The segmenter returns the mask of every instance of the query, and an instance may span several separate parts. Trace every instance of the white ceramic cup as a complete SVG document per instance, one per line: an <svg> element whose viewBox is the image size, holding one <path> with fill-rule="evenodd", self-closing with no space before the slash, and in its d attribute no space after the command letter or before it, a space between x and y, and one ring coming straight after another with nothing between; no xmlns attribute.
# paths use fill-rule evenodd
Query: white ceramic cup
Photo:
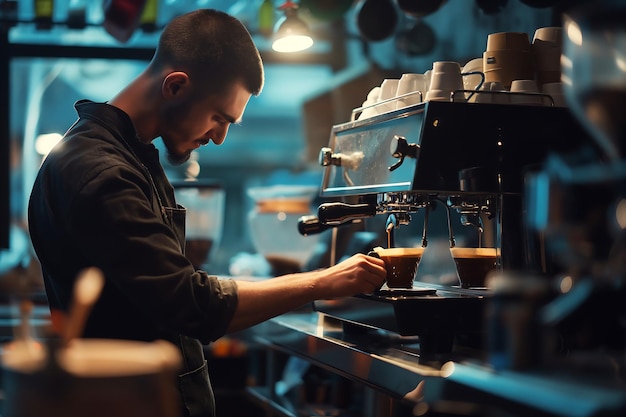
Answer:
<svg viewBox="0 0 626 417"><path fill-rule="evenodd" d="M463 90L463 78L461 75L461 68L459 62L449 61L438 61L433 63L433 67L429 89L426 95L426 101L451 101L451 93L457 90Z"/></svg>
<svg viewBox="0 0 626 417"><path fill-rule="evenodd" d="M533 44L539 40L553 44L561 45L562 41L562 27L543 27L537 29L534 34L533 39Z"/></svg>
<svg viewBox="0 0 626 417"><path fill-rule="evenodd" d="M549 83L543 84L542 89L542 93L547 94L551 96L554 103L554 107L567 107L567 103L563 91L563 82L556 82L554 83ZM551 103L547 104L551 106Z"/></svg>
<svg viewBox="0 0 626 417"><path fill-rule="evenodd" d="M368 101L375 102L373 103L377 102L380 95L381 90L380 86L376 86L372 88L368 94L366 100Z"/></svg>
<svg viewBox="0 0 626 417"><path fill-rule="evenodd" d="M510 102L508 93L501 82L497 81L490 82L485 82L480 89L481 93L477 93L469 100L470 102L483 103L510 104L508 103Z"/></svg>
<svg viewBox="0 0 626 417"><path fill-rule="evenodd" d="M399 83L399 79L384 79L380 86L380 93L377 102L382 104L377 105L376 108L378 113L382 113L390 111L395 109L396 105L395 101L391 101L384 103L380 103L387 100L395 98Z"/></svg>
<svg viewBox="0 0 626 417"><path fill-rule="evenodd" d="M430 69L424 72L424 73L426 85L425 86L426 91L429 89L432 76L432 69Z"/></svg>
<svg viewBox="0 0 626 417"><path fill-rule="evenodd" d="M376 104L375 102L368 100L367 100L363 102L361 106L363 109L359 115L357 115L357 119L360 120L372 117L378 114L374 105Z"/></svg>
<svg viewBox="0 0 626 417"><path fill-rule="evenodd" d="M463 74L479 72L482 73L483 71L483 58L479 57L468 61L462 69ZM465 90L475 90L479 86L483 76L478 74L474 75L468 75L463 77L463 85Z"/></svg>
<svg viewBox="0 0 626 417"><path fill-rule="evenodd" d="M544 27L536 30L533 38L532 49L536 65L537 79L540 86L546 83L550 83L559 82L561 74L560 67L560 61L562 50L562 28L558 27Z"/></svg>
<svg viewBox="0 0 626 417"><path fill-rule="evenodd" d="M424 74L406 73L401 76L396 93L396 97L398 97L396 104L396 108L401 108L421 102L424 98L426 86L426 77Z"/></svg>
<svg viewBox="0 0 626 417"><path fill-rule="evenodd" d="M501 32L489 34L487 40L486 51L511 50L531 50L530 41L526 32Z"/></svg>
<svg viewBox="0 0 626 417"><path fill-rule="evenodd" d="M378 112L375 105L378 101L380 94L381 90L381 86L374 86L369 92L366 99L361 106L363 109L361 113L356 116L357 120L365 119L374 116L378 114Z"/></svg>
<svg viewBox="0 0 626 417"><path fill-rule="evenodd" d="M544 104L541 96L537 95L532 95L538 93L537 84L535 80L512 80L510 92L513 93L530 93L528 94L511 94L510 99L511 104L531 105L536 105L540 106Z"/></svg>

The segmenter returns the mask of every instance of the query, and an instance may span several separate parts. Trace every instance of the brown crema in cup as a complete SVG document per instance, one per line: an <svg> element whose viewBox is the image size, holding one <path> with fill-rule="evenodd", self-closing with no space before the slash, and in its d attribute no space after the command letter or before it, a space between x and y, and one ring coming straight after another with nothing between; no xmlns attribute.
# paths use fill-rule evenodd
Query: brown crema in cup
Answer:
<svg viewBox="0 0 626 417"><path fill-rule="evenodd" d="M386 283L389 288L412 288L417 269L425 248L420 247L418 248L391 248L387 249L379 248L373 249L376 253L385 263L387 271Z"/></svg>
<svg viewBox="0 0 626 417"><path fill-rule="evenodd" d="M496 248L479 248L455 247L450 249L456 265L459 278L461 282L461 286L465 288L478 287L485 287L485 279L488 274L496 268L497 251Z"/></svg>

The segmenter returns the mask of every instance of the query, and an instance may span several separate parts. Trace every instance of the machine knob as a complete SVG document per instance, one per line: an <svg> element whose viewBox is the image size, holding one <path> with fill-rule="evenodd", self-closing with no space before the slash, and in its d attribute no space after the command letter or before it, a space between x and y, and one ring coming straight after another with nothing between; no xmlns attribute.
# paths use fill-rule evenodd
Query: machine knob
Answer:
<svg viewBox="0 0 626 417"><path fill-rule="evenodd" d="M320 151L319 156L319 162L321 166L327 166L332 165L341 166L341 157L334 155L332 149L327 147L323 147Z"/></svg>
<svg viewBox="0 0 626 417"><path fill-rule="evenodd" d="M397 135L392 138L390 145L390 152L393 157L400 159L395 164L389 167L389 171L392 171L398 168L403 162L405 157L417 158L419 151L419 144L409 144L406 138Z"/></svg>

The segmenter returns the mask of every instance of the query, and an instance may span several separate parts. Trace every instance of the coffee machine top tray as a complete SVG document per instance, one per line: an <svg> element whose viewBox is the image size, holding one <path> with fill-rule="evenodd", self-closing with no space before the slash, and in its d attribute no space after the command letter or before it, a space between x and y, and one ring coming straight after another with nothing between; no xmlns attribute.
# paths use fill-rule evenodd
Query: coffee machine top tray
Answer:
<svg viewBox="0 0 626 417"><path fill-rule="evenodd" d="M523 188L523 173L525 169L542 162L550 152L570 152L582 144L593 144L567 108L556 107L432 101L421 103L369 118L336 125L331 129L329 146L320 151L320 164L325 167L321 195L326 197L412 191L447 194L461 192L458 174L465 170L479 168L481 178L475 191L481 193L519 193Z"/></svg>

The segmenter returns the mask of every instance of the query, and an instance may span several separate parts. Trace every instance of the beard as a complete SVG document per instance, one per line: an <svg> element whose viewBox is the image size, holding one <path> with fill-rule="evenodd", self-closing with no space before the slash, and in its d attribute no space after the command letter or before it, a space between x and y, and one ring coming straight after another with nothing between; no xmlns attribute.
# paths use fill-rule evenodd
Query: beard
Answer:
<svg viewBox="0 0 626 417"><path fill-rule="evenodd" d="M176 152L170 147L166 141L163 141L165 145L167 152L167 158L170 163L175 166L180 166L186 162L190 159L191 151L186 152L181 154Z"/></svg>
<svg viewBox="0 0 626 417"><path fill-rule="evenodd" d="M186 162L190 159L190 152L182 155L169 152L167 154L168 161L175 166L179 166Z"/></svg>

